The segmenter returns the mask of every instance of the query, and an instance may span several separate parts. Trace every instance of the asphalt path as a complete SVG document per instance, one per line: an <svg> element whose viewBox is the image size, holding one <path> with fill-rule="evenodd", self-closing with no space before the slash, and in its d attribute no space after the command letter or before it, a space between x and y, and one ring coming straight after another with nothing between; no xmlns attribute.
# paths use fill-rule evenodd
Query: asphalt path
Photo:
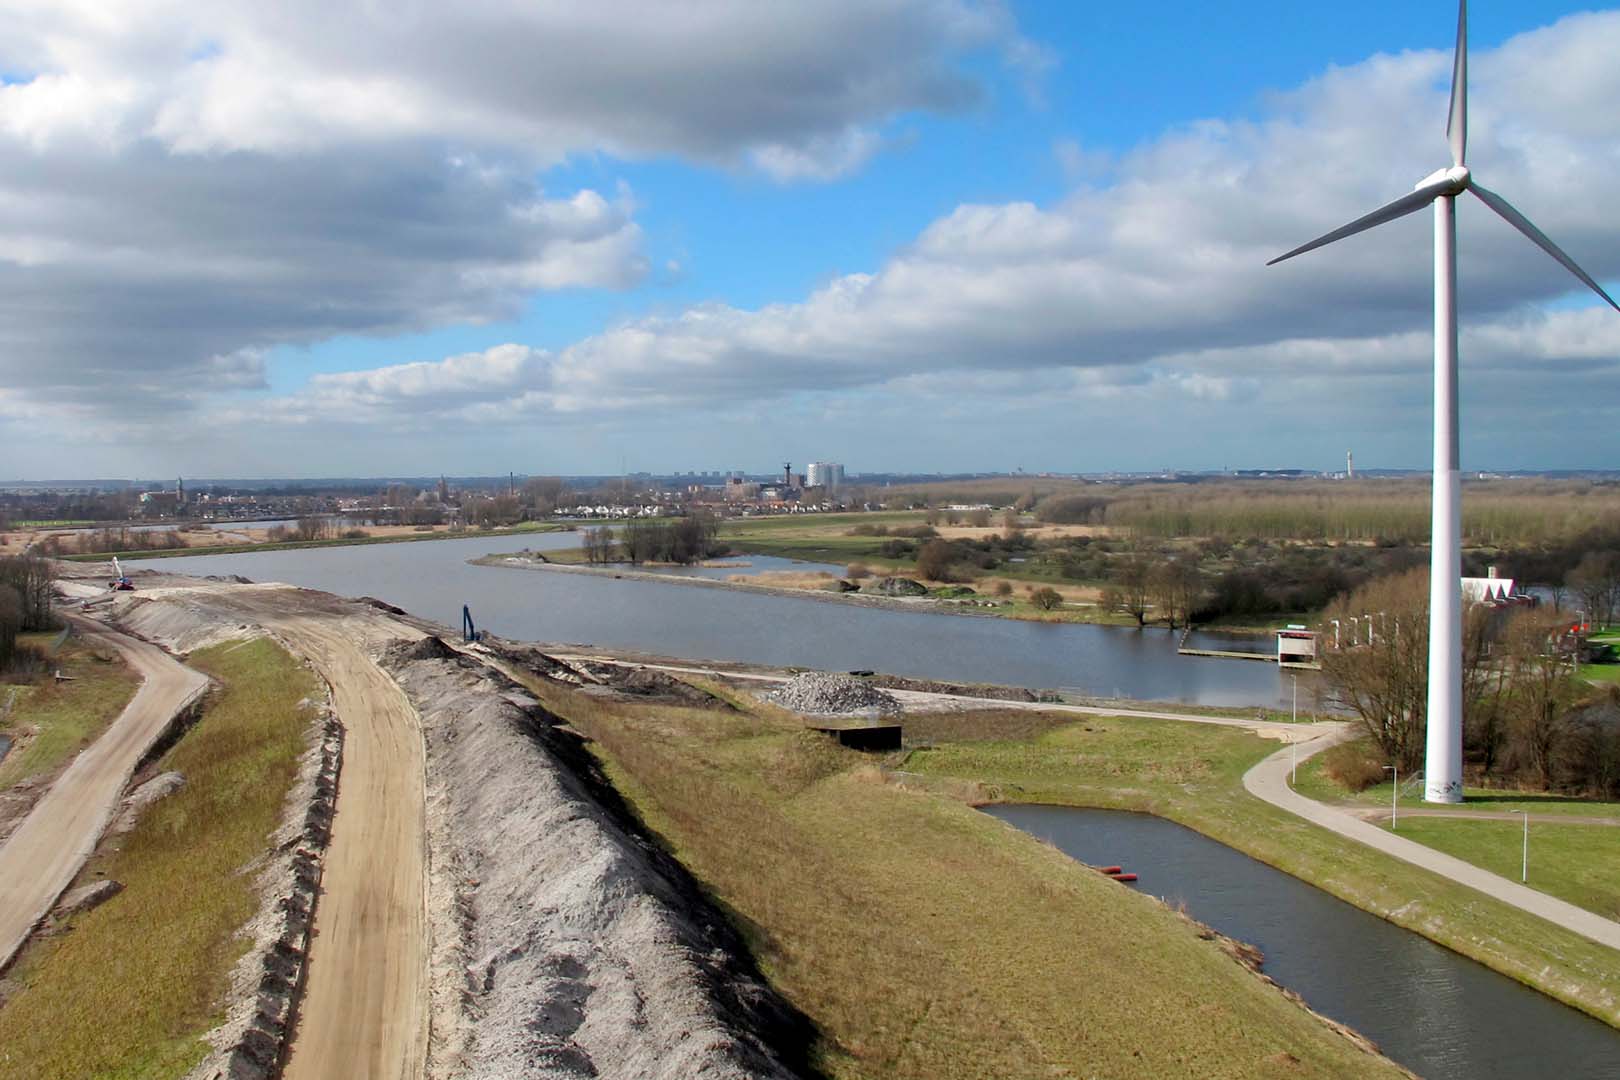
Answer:
<svg viewBox="0 0 1620 1080"><path fill-rule="evenodd" d="M1347 812L1300 795L1289 786L1290 749L1285 748L1252 767L1242 778L1249 793L1321 827L1459 883L1609 947L1620 949L1620 923L1606 918L1383 829ZM1298 746L1299 762L1356 735L1353 725L1345 724Z"/></svg>

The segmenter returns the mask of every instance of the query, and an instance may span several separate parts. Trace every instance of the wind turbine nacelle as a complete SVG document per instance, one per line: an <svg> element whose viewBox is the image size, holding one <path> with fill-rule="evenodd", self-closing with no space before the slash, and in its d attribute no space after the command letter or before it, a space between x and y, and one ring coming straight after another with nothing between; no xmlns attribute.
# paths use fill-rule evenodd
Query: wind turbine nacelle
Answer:
<svg viewBox="0 0 1620 1080"><path fill-rule="evenodd" d="M1466 166L1458 165L1438 170L1423 179L1414 187L1414 191L1430 190L1435 197L1459 195L1469 187L1470 173Z"/></svg>

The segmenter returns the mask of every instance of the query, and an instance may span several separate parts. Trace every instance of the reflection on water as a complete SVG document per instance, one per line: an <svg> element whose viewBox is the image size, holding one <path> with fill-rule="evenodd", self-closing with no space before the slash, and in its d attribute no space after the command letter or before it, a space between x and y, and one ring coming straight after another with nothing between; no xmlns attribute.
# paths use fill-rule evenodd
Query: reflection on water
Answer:
<svg viewBox="0 0 1620 1080"><path fill-rule="evenodd" d="M344 595L377 597L448 626L459 625L461 604L470 605L478 625L508 638L559 643L582 643L695 659L715 659L838 670L873 669L926 678L1080 690L1088 694L1228 706L1285 704L1289 682L1271 664L1176 656L1176 635L1163 631L939 615L636 579L468 565L468 560L486 554L574 547L579 533L553 533L157 559L143 565L199 575L241 575L256 581L281 581ZM1300 677L1301 702L1305 700L1308 679Z"/></svg>
<svg viewBox="0 0 1620 1080"><path fill-rule="evenodd" d="M1300 994L1313 1008L1366 1034L1390 1057L1427 1078L1620 1077L1620 1032L1454 953L1180 825L1144 814L1045 806L997 806L987 811L1092 866L1119 864L1139 874L1138 889L1184 905L1191 916L1262 950L1267 975Z"/></svg>

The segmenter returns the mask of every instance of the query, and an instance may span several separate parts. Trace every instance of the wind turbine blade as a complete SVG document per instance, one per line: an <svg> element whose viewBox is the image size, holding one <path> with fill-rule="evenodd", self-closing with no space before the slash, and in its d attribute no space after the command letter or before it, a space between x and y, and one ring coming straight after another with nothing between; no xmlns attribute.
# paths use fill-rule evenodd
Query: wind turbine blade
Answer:
<svg viewBox="0 0 1620 1080"><path fill-rule="evenodd" d="M1447 135L1455 165L1460 166L1465 163L1467 136L1467 15L1466 0L1459 0L1459 13L1447 131Z"/></svg>
<svg viewBox="0 0 1620 1080"><path fill-rule="evenodd" d="M1468 188L1499 215L1540 247L1619 312L1620 306L1612 297L1566 253L1501 196L1471 181Z"/></svg>
<svg viewBox="0 0 1620 1080"><path fill-rule="evenodd" d="M1344 238L1418 211L1431 202L1438 194L1434 187L1426 185L1344 226L1269 261L1270 266Z"/></svg>

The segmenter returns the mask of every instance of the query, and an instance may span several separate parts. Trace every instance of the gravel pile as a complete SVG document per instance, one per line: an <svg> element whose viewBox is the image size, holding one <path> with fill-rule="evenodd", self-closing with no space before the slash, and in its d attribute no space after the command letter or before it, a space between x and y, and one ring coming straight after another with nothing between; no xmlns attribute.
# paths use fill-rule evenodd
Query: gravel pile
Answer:
<svg viewBox="0 0 1620 1080"><path fill-rule="evenodd" d="M804 673L794 677L779 689L767 695L767 700L798 713L825 715L864 713L891 715L901 712L901 705L894 697L862 680L850 676L824 673Z"/></svg>

